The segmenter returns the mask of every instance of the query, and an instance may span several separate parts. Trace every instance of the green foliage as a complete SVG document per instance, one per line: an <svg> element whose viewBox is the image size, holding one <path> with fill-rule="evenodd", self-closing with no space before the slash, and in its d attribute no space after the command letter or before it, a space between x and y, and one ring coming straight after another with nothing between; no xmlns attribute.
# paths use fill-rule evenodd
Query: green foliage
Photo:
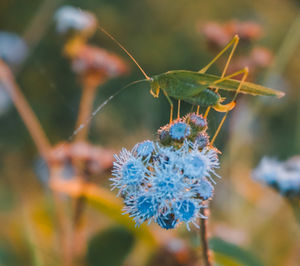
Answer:
<svg viewBox="0 0 300 266"><path fill-rule="evenodd" d="M88 245L87 258L87 266L121 266L134 245L135 239L132 233L124 227L116 226L108 229L97 234L93 236Z"/></svg>
<svg viewBox="0 0 300 266"><path fill-rule="evenodd" d="M209 243L211 249L216 253L216 258L218 266L219 265L234 265L255 266L262 266L262 263L255 257L252 254L245 250L231 243L225 241L219 238L212 238Z"/></svg>
<svg viewBox="0 0 300 266"><path fill-rule="evenodd" d="M7 242L8 241L1 241L0 244L0 266L9 266L18 265L18 257L16 253L15 255L15 252Z"/></svg>

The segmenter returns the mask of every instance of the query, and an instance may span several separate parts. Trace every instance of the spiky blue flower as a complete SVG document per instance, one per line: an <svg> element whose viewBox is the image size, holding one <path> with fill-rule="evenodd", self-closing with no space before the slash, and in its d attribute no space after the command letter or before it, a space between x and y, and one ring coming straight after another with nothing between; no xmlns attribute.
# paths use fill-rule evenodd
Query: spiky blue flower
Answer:
<svg viewBox="0 0 300 266"><path fill-rule="evenodd" d="M154 145L153 141L148 140L143 142L142 142L136 145L136 151L137 155L143 157L147 157L151 156L154 150Z"/></svg>
<svg viewBox="0 0 300 266"><path fill-rule="evenodd" d="M195 154L191 154L183 158L184 162L184 172L186 176L193 178L197 177L201 177L205 174L207 170L206 171L207 166L205 161L205 157L201 156L201 153L197 153Z"/></svg>
<svg viewBox="0 0 300 266"><path fill-rule="evenodd" d="M219 164L217 155L215 150L211 149L204 149L200 152L197 144L194 144L192 150L187 154L186 155L181 157L182 163L184 166L184 173L187 177L192 178L202 178L206 177L210 178L215 184L215 182L211 177L211 173L212 173L217 176L219 176L215 173L215 169L219 167Z"/></svg>
<svg viewBox="0 0 300 266"><path fill-rule="evenodd" d="M124 198L125 207L124 211L132 217L138 225L146 221L150 222L154 221L160 226L165 229L172 229L180 222L185 223L188 229L191 222L197 226L197 218L201 217L199 210L204 207L203 201L212 197L211 185L207 178L213 179L211 176L219 165L216 151L208 148L202 149L197 144L185 139L179 146L164 146L157 142L146 141L135 146L131 152L124 149L121 152L116 158L113 171L113 187L119 188L120 192Z"/></svg>
<svg viewBox="0 0 300 266"><path fill-rule="evenodd" d="M192 198L187 198L176 202L176 218L177 216L179 222L184 222L186 225L188 230L190 230L190 223L194 224L197 228L199 227L197 223L197 219L199 218L206 219L207 217L201 214L200 211L201 209L207 207L203 205L201 200L196 199Z"/></svg>
<svg viewBox="0 0 300 266"><path fill-rule="evenodd" d="M206 200L207 200L213 196L214 188L210 182L206 179L204 178L200 180L199 180L195 186L193 188L194 191L198 194L201 199Z"/></svg>
<svg viewBox="0 0 300 266"><path fill-rule="evenodd" d="M156 200L153 196L149 195L139 195L133 198L127 198L125 201L126 206L124 208L125 213L129 213L131 217L134 217L134 219L137 225L139 225L144 222L148 220L151 222L151 218L157 214L158 206L158 204Z"/></svg>
<svg viewBox="0 0 300 266"><path fill-rule="evenodd" d="M165 145L169 143L171 139L170 137L169 130L165 128L160 128L162 129L158 130L158 134L159 138L161 144Z"/></svg>
<svg viewBox="0 0 300 266"><path fill-rule="evenodd" d="M170 162L170 164L155 164L154 169L153 177L150 181L150 187L149 192L153 194L160 202L161 208L170 208L174 199L182 197L186 194L191 193L187 190L189 189L189 185L183 180L184 176L180 168L176 168L173 162Z"/></svg>
<svg viewBox="0 0 300 266"><path fill-rule="evenodd" d="M178 222L178 220L173 212L169 212L166 214L161 214L157 217L156 221L158 225L165 229L174 229Z"/></svg>
<svg viewBox="0 0 300 266"><path fill-rule="evenodd" d="M207 134L208 133L202 132L201 132L196 136L195 141L195 142L199 147L200 148L202 149L208 146L209 142L209 138Z"/></svg>
<svg viewBox="0 0 300 266"><path fill-rule="evenodd" d="M112 174L114 177L110 179L113 183L113 188L119 188L121 192L126 189L131 191L134 190L138 190L140 185L141 185L146 177L147 172L146 166L145 166L141 157L136 157L129 151L123 148L119 155L119 156L115 155L116 161L114 162Z"/></svg>
<svg viewBox="0 0 300 266"><path fill-rule="evenodd" d="M177 209L176 213L177 213L180 220L184 222L187 222L191 220L194 216L198 210L197 211L196 205L193 201L189 200L185 200L181 202L177 202Z"/></svg>
<svg viewBox="0 0 300 266"><path fill-rule="evenodd" d="M169 133L172 139L176 140L180 140L190 135L191 131L191 129L189 125L184 122L177 122L172 125L171 125Z"/></svg>
<svg viewBox="0 0 300 266"><path fill-rule="evenodd" d="M203 129L207 127L207 122L205 118L204 119L202 115L199 115L194 113L189 116L190 122L196 126L197 127Z"/></svg>

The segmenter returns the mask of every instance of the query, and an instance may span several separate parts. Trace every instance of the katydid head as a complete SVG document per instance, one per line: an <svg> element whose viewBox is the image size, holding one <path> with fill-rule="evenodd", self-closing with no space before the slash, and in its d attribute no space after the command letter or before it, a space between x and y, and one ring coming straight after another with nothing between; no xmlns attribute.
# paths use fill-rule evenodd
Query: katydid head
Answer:
<svg viewBox="0 0 300 266"><path fill-rule="evenodd" d="M160 91L160 86L159 81L155 78L150 78L150 93L153 97L158 98Z"/></svg>

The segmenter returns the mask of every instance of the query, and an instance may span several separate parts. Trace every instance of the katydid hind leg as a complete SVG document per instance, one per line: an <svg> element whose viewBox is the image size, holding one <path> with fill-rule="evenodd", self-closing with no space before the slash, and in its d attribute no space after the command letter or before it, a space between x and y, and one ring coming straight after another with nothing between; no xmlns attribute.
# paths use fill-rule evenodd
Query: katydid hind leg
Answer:
<svg viewBox="0 0 300 266"><path fill-rule="evenodd" d="M247 68L249 67L244 67L243 69L235 72L227 76L222 77L219 79L215 81L210 85L212 86L217 85L217 84L222 82L223 81L231 79L234 77L236 77L242 74L245 75L246 72L248 76L249 69Z"/></svg>
<svg viewBox="0 0 300 266"><path fill-rule="evenodd" d="M234 96L231 102L235 104L236 99L239 92L248 75L248 68L245 68L245 70L243 76ZM228 110L223 117L213 137L210 144L212 146L222 127L227 117L230 110Z"/></svg>
<svg viewBox="0 0 300 266"><path fill-rule="evenodd" d="M226 104L221 104L221 102L219 102L214 105L208 107L204 115L205 119L207 117L211 107L215 109L216 111L221 112L225 112L229 111L233 109L235 105L235 104L233 101L229 103L225 105ZM211 86L217 86L217 84L223 81L228 80L232 78L242 74L247 76L249 71L247 67L245 67L245 68L234 73L219 79L212 83ZM240 91L241 85L242 87L241 82L240 82L238 87L236 91ZM214 91L217 92L218 92L218 88Z"/></svg>
<svg viewBox="0 0 300 266"><path fill-rule="evenodd" d="M199 71L199 73L205 73L211 65L219 59L232 45L232 48L228 57L224 68L222 73L221 78L223 78L224 77L226 73L231 60L238 44L239 40L238 34L237 36L236 34L233 38L219 54L206 66ZM211 107L209 106L206 110L205 114L204 115L205 119L207 117ZM216 89L215 92L218 92L218 89Z"/></svg>
<svg viewBox="0 0 300 266"><path fill-rule="evenodd" d="M225 76L227 69L234 53L238 44L239 40L239 39L238 35L235 35L232 40L228 43L224 49L220 52L204 67L200 70L197 72L202 73L206 73L206 71L222 56L232 45L232 48L229 56L226 62L223 72L222 76Z"/></svg>

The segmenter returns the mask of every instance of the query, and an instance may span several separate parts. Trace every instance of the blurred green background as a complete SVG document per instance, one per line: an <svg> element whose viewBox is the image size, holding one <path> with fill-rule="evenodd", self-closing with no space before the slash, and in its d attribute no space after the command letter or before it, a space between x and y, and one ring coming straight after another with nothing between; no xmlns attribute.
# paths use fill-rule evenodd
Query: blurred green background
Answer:
<svg viewBox="0 0 300 266"><path fill-rule="evenodd" d="M232 19L257 22L262 27L263 37L250 44L243 53L258 45L269 49L274 55L274 62L259 72L255 78L255 83L267 85L286 92L286 96L280 99L246 96L240 96L236 109L232 112L216 142L216 146L222 151L220 174L223 178L218 181L209 219L210 236L241 247L264 265L300 265L300 231L286 201L270 189L263 187L251 180L251 171L265 154L283 160L300 152L300 63L300 43L290 51L289 43L295 41L300 34L299 27L286 38L290 29L300 12L300 5L298 0L223 1L169 0L114 1L102 0L61 1L57 0L0 0L0 30L14 32L25 38L30 48L30 54L26 61L15 70L17 81L53 144L68 139L74 130L81 93L80 83L71 69L69 61L62 56L64 40L55 30L53 15L56 9L63 5L71 5L93 12L102 26L115 36L136 58L149 76L175 69L199 70L217 54L208 47L202 29L206 22L224 23ZM0 265L59 265L59 251L55 243L55 226L51 193L38 179L34 171L34 164L39 156L28 132L14 107L0 117ZM156 129L169 122L169 105L164 97L153 99L146 84L141 84L126 90L107 105L92 121L89 138L92 143L119 150L123 147L130 148L139 141L155 138ZM115 44L98 30L89 42L118 54L132 66L129 76L111 80L100 87L97 93L95 107L120 88L131 81L144 78L138 70ZM108 217L87 206L85 216L88 238L116 224ZM196 247L196 228L188 233L182 225L175 233ZM126 259L126 265L143 265L137 247ZM209 117L209 132L214 132L221 118L220 114L212 111ZM132 238L116 226L115 238L130 242ZM95 180L108 188L109 173ZM122 265L122 262L101 262L94 264L87 259L89 265ZM218 257L226 265L243 265L224 259L226 252ZM210 69L209 73L221 73L222 69L217 65ZM189 106L183 105L182 114L188 112ZM102 254L109 252L99 243ZM243 49L238 47L236 57ZM66 204L71 210L71 204L67 200ZM98 254L91 249L89 254Z"/></svg>

